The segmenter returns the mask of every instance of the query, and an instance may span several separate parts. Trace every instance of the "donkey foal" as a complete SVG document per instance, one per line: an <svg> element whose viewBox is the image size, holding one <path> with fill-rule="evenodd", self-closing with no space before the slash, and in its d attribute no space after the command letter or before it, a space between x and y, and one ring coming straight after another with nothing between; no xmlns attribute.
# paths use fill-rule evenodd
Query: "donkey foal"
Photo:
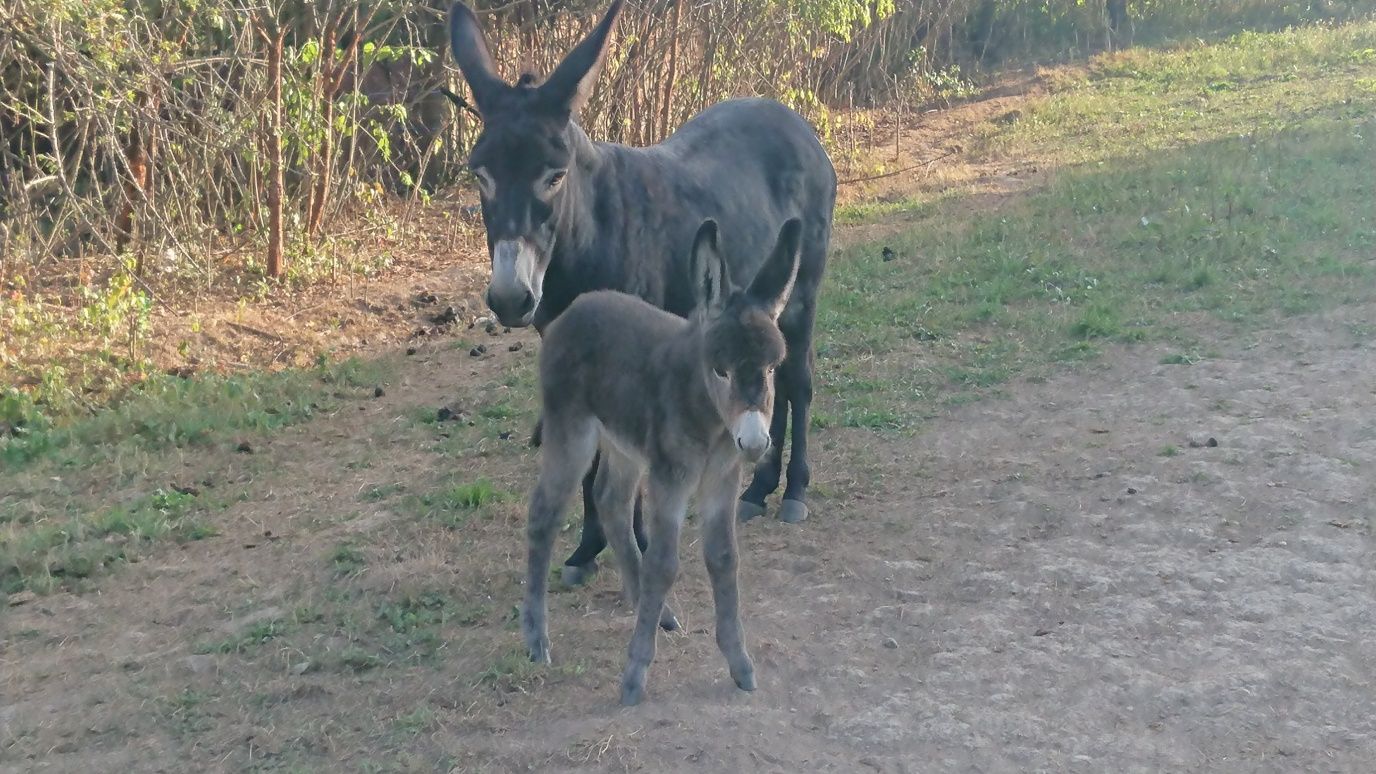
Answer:
<svg viewBox="0 0 1376 774"><path fill-rule="evenodd" d="M755 689L754 667L745 647L738 606L735 528L742 459L757 461L769 450L774 370L786 357L785 342L777 324L798 272L801 222L795 218L784 223L772 253L745 291L731 291L719 250L717 223L707 219L697 231L691 256L700 310L688 321L624 293L601 291L582 295L546 330L540 360L543 437L540 475L529 505L527 591L521 626L532 661L549 662L546 589L554 535L564 510L596 453L602 452L593 490L607 537L618 558L625 597L638 611L622 685L622 704L636 704L643 698L646 673L655 651L656 626L677 629L677 621L664 602L678 572L678 543L690 496L696 489L701 510L704 557L713 590L717 640L736 685L745 690ZM637 487L648 475L648 547L643 555L634 537L631 518Z"/></svg>

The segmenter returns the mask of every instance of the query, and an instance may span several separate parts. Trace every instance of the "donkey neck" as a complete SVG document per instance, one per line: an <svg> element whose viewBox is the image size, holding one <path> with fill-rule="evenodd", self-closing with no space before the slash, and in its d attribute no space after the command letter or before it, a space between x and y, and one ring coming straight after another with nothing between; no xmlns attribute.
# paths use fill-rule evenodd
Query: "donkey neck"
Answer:
<svg viewBox="0 0 1376 774"><path fill-rule="evenodd" d="M664 246L653 241L664 238L659 234L646 234L646 200L634 192L643 188L643 178L655 176L651 150L592 141L577 123L570 123L565 136L573 157L565 187L555 210L555 239L544 283L545 293L536 314L536 327L541 329L563 312L576 297L591 290L612 289L638 296L656 306L664 307L662 269L650 266L641 256L663 254Z"/></svg>
<svg viewBox="0 0 1376 774"><path fill-rule="evenodd" d="M602 187L599 178L604 172L604 151L593 142L576 122L570 121L565 135L572 157L564 192L557 209L556 238L553 256L554 261L567 264L569 258L575 258L590 249L596 236L595 208L598 192Z"/></svg>

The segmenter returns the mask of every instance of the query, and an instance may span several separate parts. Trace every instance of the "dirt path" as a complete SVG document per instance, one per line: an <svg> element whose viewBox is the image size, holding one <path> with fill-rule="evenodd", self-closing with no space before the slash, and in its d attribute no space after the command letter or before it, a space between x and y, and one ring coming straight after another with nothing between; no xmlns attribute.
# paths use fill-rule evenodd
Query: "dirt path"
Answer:
<svg viewBox="0 0 1376 774"><path fill-rule="evenodd" d="M592 588L558 595L551 621L556 668L548 674L494 667L517 639L500 614L455 636L430 659L373 669L299 669L300 659L343 648L330 627L309 627L251 650L195 655L199 644L317 602L333 583L325 558L343 535L363 539L369 568L358 583L382 591L424 579L442 584L474 583L465 563L484 564L485 585L452 590L509 607L520 570L520 503L505 504L491 522L448 531L417 532L388 507L359 509L357 491L368 481L410 475L435 461L420 449L397 445L363 473L344 462L369 450L368 424L449 395L459 369L499 377L519 360L473 362L451 349L425 351L382 400L288 432L270 445L259 496L228 511L223 536L166 552L106 579L96 593L55 595L6 611L0 658L0 767L6 771L365 770L854 771L1361 770L1376 758L1376 647L1362 635L1374 626L1371 475L1376 460L1376 349L1363 324L1376 309L1357 308L1216 344L1220 356L1189 366L1157 365L1161 353L1141 346L1043 383L1012 385L1009 397L960 407L913 438L893 442L839 430L820 433L818 514L801 528L760 520L742 530L744 610L762 687L749 696L732 688L707 630L710 614L696 543L684 547L685 573L674 596L688 633L662 639L645 707L617 708L615 689L630 621L608 572ZM529 453L515 447L496 457L514 488L529 477Z"/></svg>

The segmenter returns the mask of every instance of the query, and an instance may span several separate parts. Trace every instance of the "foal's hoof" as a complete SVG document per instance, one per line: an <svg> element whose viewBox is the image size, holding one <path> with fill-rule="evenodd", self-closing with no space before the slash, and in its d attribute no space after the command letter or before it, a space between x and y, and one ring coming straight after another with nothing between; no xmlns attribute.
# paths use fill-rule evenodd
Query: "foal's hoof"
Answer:
<svg viewBox="0 0 1376 774"><path fill-rule="evenodd" d="M732 676L735 683L740 690L751 692L756 690L756 682L753 669L743 671L739 674L733 674Z"/></svg>
<svg viewBox="0 0 1376 774"><path fill-rule="evenodd" d="M593 560L584 565L563 565L561 572L561 580L564 586L573 588L585 585L596 576L598 569L597 560Z"/></svg>
<svg viewBox="0 0 1376 774"><path fill-rule="evenodd" d="M781 504L779 515L779 519L786 523L794 524L799 523L807 519L809 514L807 505L803 502L798 500L784 499Z"/></svg>
<svg viewBox="0 0 1376 774"><path fill-rule="evenodd" d="M751 502L742 499L738 501L737 511L738 521L742 523L748 522L752 519L764 514L766 509L764 505Z"/></svg>
<svg viewBox="0 0 1376 774"><path fill-rule="evenodd" d="M628 707L637 705L643 701L645 695L644 682L623 679L621 695L621 704Z"/></svg>

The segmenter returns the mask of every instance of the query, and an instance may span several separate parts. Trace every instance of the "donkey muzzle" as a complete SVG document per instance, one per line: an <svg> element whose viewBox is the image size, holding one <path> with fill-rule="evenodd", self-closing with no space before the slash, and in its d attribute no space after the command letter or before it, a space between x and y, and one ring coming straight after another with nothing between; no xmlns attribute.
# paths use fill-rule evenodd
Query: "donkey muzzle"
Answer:
<svg viewBox="0 0 1376 774"><path fill-rule="evenodd" d="M769 418L762 411L751 410L743 413L733 422L732 433L738 448L748 461L754 462L761 458L770 447L769 426Z"/></svg>
<svg viewBox="0 0 1376 774"><path fill-rule="evenodd" d="M487 304L503 325L510 327L523 327L530 324L540 300L541 279L535 247L526 239L497 240L492 249L492 277L486 293Z"/></svg>

